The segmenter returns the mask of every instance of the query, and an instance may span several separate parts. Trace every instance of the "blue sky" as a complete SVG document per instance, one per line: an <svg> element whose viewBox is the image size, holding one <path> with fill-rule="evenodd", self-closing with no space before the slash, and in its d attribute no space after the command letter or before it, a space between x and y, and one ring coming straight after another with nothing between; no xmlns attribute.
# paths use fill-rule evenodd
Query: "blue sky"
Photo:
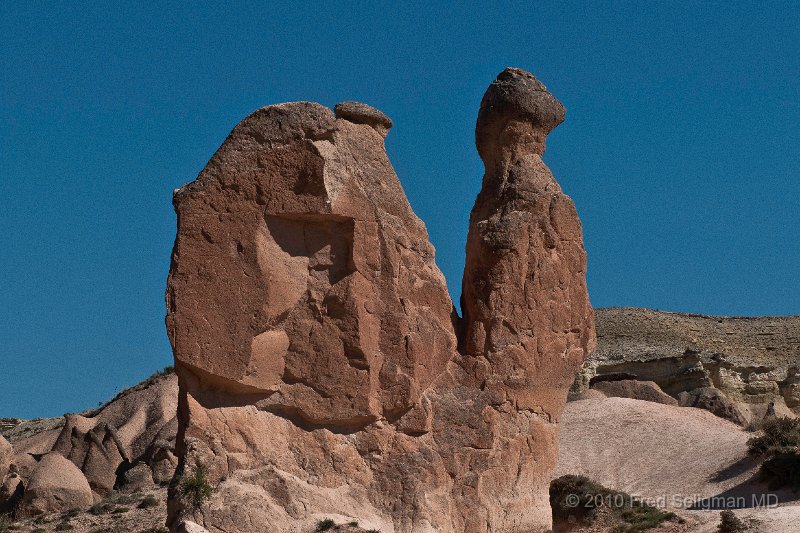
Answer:
<svg viewBox="0 0 800 533"><path fill-rule="evenodd" d="M594 306L640 306L679 311L736 315L800 314L800 183L800 9L795 2L714 3L592 2L459 3L450 5L371 3L227 3L224 9L205 3L166 3L155 12L142 2L126 7L98 7L88 3L7 2L0 3L0 271L0 416L51 416L92 407L172 361L163 323L163 296L175 226L171 191L194 178L236 123L257 107L285 101L312 100L331 106L342 100L363 100L386 112L396 122L387 139L388 152L416 212L426 223L454 298L458 298L468 217L484 169L474 149L474 123L483 90L505 66L532 70L567 107L567 121L550 135L545 159L581 214L589 258L589 288Z"/></svg>

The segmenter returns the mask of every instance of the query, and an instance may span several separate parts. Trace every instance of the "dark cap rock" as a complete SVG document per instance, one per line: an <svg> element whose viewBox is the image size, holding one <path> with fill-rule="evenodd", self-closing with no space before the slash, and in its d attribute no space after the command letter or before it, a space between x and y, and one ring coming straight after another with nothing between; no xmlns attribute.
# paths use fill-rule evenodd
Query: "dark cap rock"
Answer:
<svg viewBox="0 0 800 533"><path fill-rule="evenodd" d="M544 141L547 134L565 119L565 108L532 73L516 68L505 68L488 88L483 98L479 112L476 128L476 145L481 156L484 160L493 158L493 151L501 147L527 146L540 155L544 150Z"/></svg>
<svg viewBox="0 0 800 533"><path fill-rule="evenodd" d="M337 104L334 108L335 117L342 119L358 124L366 124L372 127L385 137L393 123L387 115L375 108L364 103L352 101L348 101Z"/></svg>

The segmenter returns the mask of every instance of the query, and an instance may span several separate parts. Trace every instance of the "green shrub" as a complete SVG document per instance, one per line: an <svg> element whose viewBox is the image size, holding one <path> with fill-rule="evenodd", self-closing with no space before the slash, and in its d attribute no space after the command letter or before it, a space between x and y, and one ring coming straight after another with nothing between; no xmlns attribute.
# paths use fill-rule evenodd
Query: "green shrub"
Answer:
<svg viewBox="0 0 800 533"><path fill-rule="evenodd" d="M62 518L66 520L67 519L73 518L79 515L82 511L80 508L72 508L62 513Z"/></svg>
<svg viewBox="0 0 800 533"><path fill-rule="evenodd" d="M180 489L181 493L184 497L194 508L198 508L203 502L211 497L213 489L208 480L206 467L198 461L195 464L194 472L189 476L183 477L180 482Z"/></svg>
<svg viewBox="0 0 800 533"><path fill-rule="evenodd" d="M800 419L796 419L787 417L780 417L778 418L768 419L763 422L760 429L761 434L748 440L747 445L750 453L754 455L768 454L783 448L800 446Z"/></svg>
<svg viewBox="0 0 800 533"><path fill-rule="evenodd" d="M796 448L779 448L772 450L770 457L764 461L761 467L761 476L768 484L770 489L774 490L786 487L792 488L795 492L800 490L800 449Z"/></svg>
<svg viewBox="0 0 800 533"><path fill-rule="evenodd" d="M317 523L316 532L320 532L329 530L335 527L335 522L331 519L327 518L322 520Z"/></svg>
<svg viewBox="0 0 800 533"><path fill-rule="evenodd" d="M110 513L114 510L116 506L112 503L105 500L91 506L88 511L90 513L97 516L104 515Z"/></svg>
<svg viewBox="0 0 800 533"><path fill-rule="evenodd" d="M148 495L136 506L140 509L145 509L152 508L158 506L159 500L152 495Z"/></svg>
<svg viewBox="0 0 800 533"><path fill-rule="evenodd" d="M721 521L718 527L718 533L745 533L748 529L746 525L730 510L721 511Z"/></svg>
<svg viewBox="0 0 800 533"><path fill-rule="evenodd" d="M567 475L552 481L550 487L550 501L553 512L553 523L569 523L574 521L590 527L596 518L598 509L603 507L609 510L616 524L614 529L614 533L636 533L657 527L667 520L672 520L678 518L674 513L666 512L637 500L627 493L611 490L582 476Z"/></svg>
<svg viewBox="0 0 800 533"><path fill-rule="evenodd" d="M4 532L12 530L14 522L11 517L5 514L0 514L0 532Z"/></svg>

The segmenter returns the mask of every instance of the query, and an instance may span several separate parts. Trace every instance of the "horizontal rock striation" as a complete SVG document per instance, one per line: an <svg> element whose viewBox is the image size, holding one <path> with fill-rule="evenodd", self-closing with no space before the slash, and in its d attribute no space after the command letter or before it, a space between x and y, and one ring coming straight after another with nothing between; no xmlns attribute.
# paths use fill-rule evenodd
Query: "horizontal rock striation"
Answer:
<svg viewBox="0 0 800 533"><path fill-rule="evenodd" d="M638 308L596 309L598 347L586 362L573 390L577 392L588 388L590 379L621 373L636 379L656 382L665 392L682 401L683 405L709 408L740 424L759 422L772 402L778 415L800 415L800 317L727 317L665 312Z"/></svg>

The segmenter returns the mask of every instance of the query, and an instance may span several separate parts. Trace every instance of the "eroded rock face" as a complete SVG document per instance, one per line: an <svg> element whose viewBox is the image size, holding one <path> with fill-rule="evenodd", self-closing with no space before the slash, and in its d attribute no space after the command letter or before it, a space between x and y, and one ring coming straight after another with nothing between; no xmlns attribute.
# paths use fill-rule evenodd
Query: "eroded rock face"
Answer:
<svg viewBox="0 0 800 533"><path fill-rule="evenodd" d="M557 422L576 371L594 342L593 316L585 289L585 258L577 213L541 160L545 135L563 119L563 108L531 74L507 68L486 93L479 117L475 141L488 169L471 221L465 275L464 322L456 316L423 223L413 214L382 144L392 122L380 111L355 101L338 104L333 112L315 103L289 103L259 109L238 125L195 181L175 192L178 228L167 292L167 324L180 381L179 448L185 476L202 463L216 486L212 500L194 511L173 491L170 509L173 530L189 519L211 530L259 531L264 522L281 529L306 528L321 518L357 519L361 526L386 531L501 532L547 530L550 525L548 486L557 453Z"/></svg>
<svg viewBox="0 0 800 533"><path fill-rule="evenodd" d="M800 416L800 369L800 317L737 317L709 316L632 308L597 309L598 346L586 362L572 390L578 394L597 381L624 374L630 379L655 382L666 392L686 405L704 408L743 425L761 422L772 402L778 416Z"/></svg>
<svg viewBox="0 0 800 533"><path fill-rule="evenodd" d="M180 224L169 283L167 323L178 364L200 377L202 383L239 397L249 395L257 406L300 423L346 431L358 430L382 418L394 421L411 408L452 356L456 342L452 324L453 309L423 223L414 215L386 156L382 135L371 126L335 118L328 109L314 103L291 103L260 109L237 126L197 180L174 195Z"/></svg>
<svg viewBox="0 0 800 533"><path fill-rule="evenodd" d="M82 506L83 482L89 489L90 499L100 499L114 490L152 489L154 483L165 484L171 480L178 462L175 450L177 419L178 380L176 376L159 373L139 384L118 394L113 400L93 411L66 415L61 419L22 421L6 431L11 445L0 436L0 473L10 457L10 470L5 482L0 484L0 509L14 510L20 505L33 512L63 511ZM23 487L33 486L34 494L30 495L25 490L26 500L22 500ZM57 473L65 461L71 464L62 474ZM64 497L58 495L61 488L67 491Z"/></svg>
<svg viewBox="0 0 800 533"><path fill-rule="evenodd" d="M7 474L12 461L13 453L13 449L11 445L4 437L0 436L0 482L2 482Z"/></svg>

